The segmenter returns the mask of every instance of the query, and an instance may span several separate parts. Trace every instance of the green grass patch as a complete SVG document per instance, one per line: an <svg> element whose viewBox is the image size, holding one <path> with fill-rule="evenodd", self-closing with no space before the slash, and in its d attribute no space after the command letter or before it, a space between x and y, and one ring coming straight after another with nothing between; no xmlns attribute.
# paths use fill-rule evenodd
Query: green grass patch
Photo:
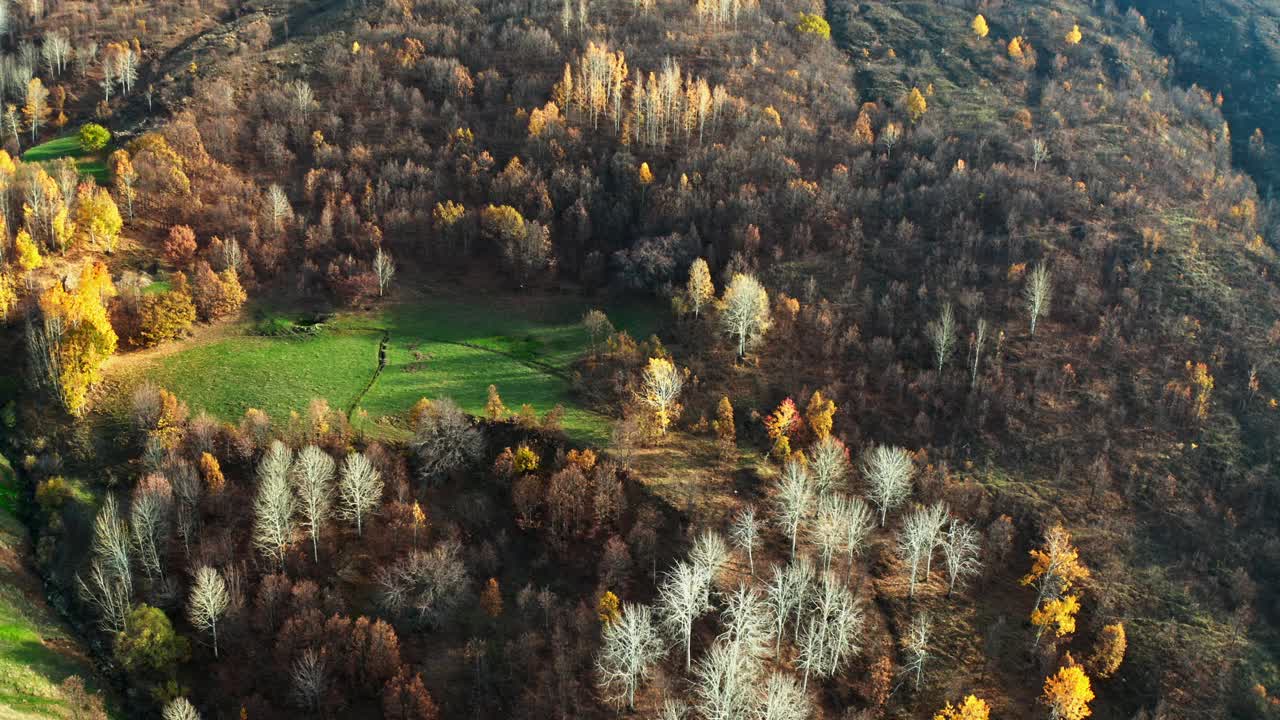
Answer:
<svg viewBox="0 0 1280 720"><path fill-rule="evenodd" d="M84 656L74 650L74 641L40 598L39 583L16 566L0 565L0 717L63 717L61 695L58 684L69 675L78 674L91 683L93 676ZM28 550L25 529L14 514L17 500L16 476L5 457L0 456L0 554L22 557Z"/></svg>
<svg viewBox="0 0 1280 720"><path fill-rule="evenodd" d="M145 294L159 294L168 292L172 289L171 282L167 280L159 280L151 283L143 288L142 291Z"/></svg>
<svg viewBox="0 0 1280 720"><path fill-rule="evenodd" d="M609 438L610 419L574 403L570 385L571 365L588 347L591 340L579 321L590 305L571 298L517 297L468 301L458 298L434 298L395 305L373 315L339 315L325 320L319 332L302 331L312 325L284 314L271 314L238 327L233 335L135 364L125 364L113 413L126 413L131 388L145 377L174 392L195 411L203 409L225 420L235 421L250 407L266 411L275 421L284 422L292 410L302 411L313 398L326 398L332 407L346 411L360 398L354 419L373 421L361 427L393 436L404 436L407 412L419 398L451 397L473 414L483 413L489 384L495 384L510 410L529 403L541 416L559 404L565 408L563 427L577 441L602 443ZM611 309L615 323L644 338L656 328L651 307L628 305ZM386 365L371 388L383 337L387 337Z"/></svg>
<svg viewBox="0 0 1280 720"><path fill-rule="evenodd" d="M79 172L92 176L98 183L105 183L107 179L106 157L109 149L105 149L96 153L88 153L80 145L78 135L72 134L49 141L29 149L22 156L23 162L50 162L62 157L75 158Z"/></svg>

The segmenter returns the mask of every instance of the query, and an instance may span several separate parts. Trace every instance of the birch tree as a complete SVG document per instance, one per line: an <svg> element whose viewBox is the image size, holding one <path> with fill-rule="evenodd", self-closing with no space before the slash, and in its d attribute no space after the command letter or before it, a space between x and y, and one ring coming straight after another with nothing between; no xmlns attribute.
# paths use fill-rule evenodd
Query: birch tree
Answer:
<svg viewBox="0 0 1280 720"><path fill-rule="evenodd" d="M979 559L980 545L980 535L973 526L953 519L950 523L942 543L942 551L948 578L948 597L952 594L958 585L963 585L967 578L977 575L982 567Z"/></svg>
<svg viewBox="0 0 1280 720"><path fill-rule="evenodd" d="M295 500L289 486L289 470L292 463L292 452L278 440L273 442L258 467L258 490L254 504L255 521L253 539L256 548L283 569L287 547L291 543L295 527L294 522Z"/></svg>
<svg viewBox="0 0 1280 720"><path fill-rule="evenodd" d="M906 517L899 535L897 546L899 554L910 568L909 595L913 597L920 566L933 547L933 538L930 521L925 509L917 509Z"/></svg>
<svg viewBox="0 0 1280 720"><path fill-rule="evenodd" d="M679 561L665 575L662 583L659 587L657 603L660 621L667 632L681 639L686 651L686 671L691 667L691 636L693 623L711 608L708 589L709 580L689 562Z"/></svg>
<svg viewBox="0 0 1280 720"><path fill-rule="evenodd" d="M132 595L131 554L132 546L129 526L120 514L117 502L113 494L108 494L95 519L92 549L94 557L102 561L108 573L121 581L128 593Z"/></svg>
<svg viewBox="0 0 1280 720"><path fill-rule="evenodd" d="M790 459L784 466L774 498L776 519L779 526L791 541L791 559L795 557L797 538L801 525L807 517L814 499L807 471L803 465Z"/></svg>
<svg viewBox="0 0 1280 720"><path fill-rule="evenodd" d="M904 649L904 672L908 675L915 674L915 689L918 690L922 679L924 668L931 656L929 643L930 637L930 622L927 614L922 613L915 616L903 641Z"/></svg>
<svg viewBox="0 0 1280 720"><path fill-rule="evenodd" d="M380 297L384 295L390 284L395 274L396 270L395 264L391 256L380 247L376 251L373 263L373 268L377 279Z"/></svg>
<svg viewBox="0 0 1280 720"><path fill-rule="evenodd" d="M162 720L200 720L201 717L195 707L184 697L177 697L166 704L162 712Z"/></svg>
<svg viewBox="0 0 1280 720"><path fill-rule="evenodd" d="M705 720L733 720L749 717L756 705L756 685L761 668L757 660L735 652L725 641L721 640L713 644L696 666L694 674L694 687L695 705Z"/></svg>
<svg viewBox="0 0 1280 720"><path fill-rule="evenodd" d="M862 471L868 482L868 497L880 511L880 523L883 528L889 510L895 508L907 499L911 491L911 483L914 467L910 453L903 448L877 445L862 460Z"/></svg>
<svg viewBox="0 0 1280 720"><path fill-rule="evenodd" d="M163 579L162 559L169 534L172 515L173 495L171 487L167 479L160 475L148 475L135 487L130 513L133 542L141 564L149 579Z"/></svg>
<svg viewBox="0 0 1280 720"><path fill-rule="evenodd" d="M709 529L703 531L695 540L689 554L690 561L694 568L703 575L708 590L718 578L728 560L729 554L728 547L720 533Z"/></svg>
<svg viewBox="0 0 1280 720"><path fill-rule="evenodd" d="M650 359L641 377L641 386L637 397L653 414L653 425L659 437L665 436L668 426L675 420L679 413L679 399L683 386L683 374L669 359L655 357Z"/></svg>
<svg viewBox="0 0 1280 720"><path fill-rule="evenodd" d="M932 557L935 549L942 545L944 539L943 532L950 518L949 511L946 504L940 501L928 507L924 512L925 529L928 535L929 546L925 556L925 574L924 579L927 584L931 568Z"/></svg>
<svg viewBox="0 0 1280 720"><path fill-rule="evenodd" d="M808 720L813 714L813 709L808 696L796 682L794 677L786 673L775 671L766 683L760 705L755 716L759 720Z"/></svg>
<svg viewBox="0 0 1280 720"><path fill-rule="evenodd" d="M940 374L954 349L956 328L954 314L950 301L943 303L938 319L930 323L927 329L927 333L933 347L935 364L937 370Z"/></svg>
<svg viewBox="0 0 1280 720"><path fill-rule="evenodd" d="M840 541L840 546L845 555L847 565L846 580L851 579L854 563L854 558L862 552L865 547L866 541L875 525L874 515L869 507L860 498L852 497L843 497L842 502L841 515L843 532Z"/></svg>
<svg viewBox="0 0 1280 720"><path fill-rule="evenodd" d="M730 538L735 545L746 552L748 557L750 573L754 576L754 561L753 557L754 549L759 541L759 524L757 520L754 506L748 505L737 514L730 530Z"/></svg>
<svg viewBox="0 0 1280 720"><path fill-rule="evenodd" d="M798 617L807 599L813 577L813 568L807 558L800 558L783 567L775 566L773 574L766 586L766 599L774 624L775 656L779 654L787 622L794 616Z"/></svg>
<svg viewBox="0 0 1280 720"><path fill-rule="evenodd" d="M985 343L988 330L987 320L980 317L977 321L972 343L971 366L971 388L976 387L977 380L980 367L981 354Z"/></svg>
<svg viewBox="0 0 1280 720"><path fill-rule="evenodd" d="M851 468L848 449L841 441L828 435L811 446L807 453L809 471L813 478L817 492L824 493L845 483L850 473Z"/></svg>
<svg viewBox="0 0 1280 720"><path fill-rule="evenodd" d="M318 708L327 688L328 678L328 663L325 655L314 648L307 647L294 662L291 669L292 695L300 706L314 710Z"/></svg>
<svg viewBox="0 0 1280 720"><path fill-rule="evenodd" d="M725 609L720 618L725 630L719 638L726 643L731 651L752 661L759 662L767 652L767 642L772 634L771 620L766 599L755 589L745 584L740 584L737 588L724 595Z"/></svg>
<svg viewBox="0 0 1280 720"><path fill-rule="evenodd" d="M337 511L341 518L355 523L358 536L362 536L363 518L375 512L381 499L384 486L380 472L363 453L350 453L343 462L339 478L339 499Z"/></svg>
<svg viewBox="0 0 1280 720"><path fill-rule="evenodd" d="M696 318L700 317L700 311L714 300L715 288L706 259L699 257L693 260L689 270L689 275L686 287L686 298Z"/></svg>
<svg viewBox="0 0 1280 720"><path fill-rule="evenodd" d="M314 445L310 445L299 452L291 468L290 476L298 498L298 505L303 521L312 539L314 561L318 562L318 537L324 524L331 514L333 501L333 482L336 466L331 456Z"/></svg>
<svg viewBox="0 0 1280 720"><path fill-rule="evenodd" d="M188 603L188 617L194 627L202 631L210 634L215 659L218 655L217 626L230 604L230 598L224 578L218 571L208 566L201 566L196 572Z"/></svg>
<svg viewBox="0 0 1280 720"><path fill-rule="evenodd" d="M745 357L747 350L755 346L764 336L771 324L767 293L763 286L751 275L735 274L724 294L720 317L722 327L725 333L737 341L739 358Z"/></svg>
<svg viewBox="0 0 1280 720"><path fill-rule="evenodd" d="M825 495L820 498L814 518L808 529L808 534L811 540L818 548L824 574L830 570L831 561L844 535L841 499L834 495Z"/></svg>
<svg viewBox="0 0 1280 720"><path fill-rule="evenodd" d="M651 674L654 665L663 653L663 645L653 624L651 609L647 606L627 603L623 606L621 619L605 625L602 635L602 647L596 663L599 685L612 703L634 709L636 688Z"/></svg>
<svg viewBox="0 0 1280 720"><path fill-rule="evenodd" d="M802 687L806 688L810 673L825 678L832 677L844 661L857 652L865 615L856 599L844 584L833 573L824 573L809 601L803 628L799 635L797 665L805 670Z"/></svg>
<svg viewBox="0 0 1280 720"><path fill-rule="evenodd" d="M1052 292L1052 280L1051 273L1044 263L1039 263L1030 274L1023 290L1023 295L1030 322L1030 332L1033 337L1036 330L1038 319L1047 315L1049 311Z"/></svg>
<svg viewBox="0 0 1280 720"><path fill-rule="evenodd" d="M120 517L114 495L108 494L95 520L91 560L87 578L77 576L77 582L82 598L95 609L99 616L99 626L104 632L117 633L124 630L127 616L132 608L132 585L129 556L131 544L128 527Z"/></svg>

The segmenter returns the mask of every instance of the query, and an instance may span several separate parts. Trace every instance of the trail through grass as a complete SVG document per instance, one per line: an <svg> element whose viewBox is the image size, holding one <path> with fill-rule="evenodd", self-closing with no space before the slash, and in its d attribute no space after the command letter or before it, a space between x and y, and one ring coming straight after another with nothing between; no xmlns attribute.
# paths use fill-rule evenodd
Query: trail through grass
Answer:
<svg viewBox="0 0 1280 720"><path fill-rule="evenodd" d="M325 398L335 410L355 407L354 419L364 428L397 438L407 435L406 413L419 398L451 397L473 414L483 413L489 384L496 384L505 403L513 412L527 402L542 416L558 404L564 407L563 427L575 440L598 443L607 440L611 425L609 419L574 402L570 382L571 365L588 347L591 340L579 320L591 305L575 298L521 296L467 300L455 297L426 298L392 305L374 314L343 314L325 323L322 332L281 337L258 336L254 330L272 323L242 324L226 336L207 342L197 341L150 359L120 363L111 371L121 390L113 393L114 414L126 412L130 389L146 378L176 393L195 411L203 409L227 421L237 420L250 406L266 411L274 420L284 422L292 410L302 411L313 398ZM612 309L613 322L641 336L652 331L654 320L649 308L631 304ZM387 333L386 366L370 386L379 362L379 343Z"/></svg>

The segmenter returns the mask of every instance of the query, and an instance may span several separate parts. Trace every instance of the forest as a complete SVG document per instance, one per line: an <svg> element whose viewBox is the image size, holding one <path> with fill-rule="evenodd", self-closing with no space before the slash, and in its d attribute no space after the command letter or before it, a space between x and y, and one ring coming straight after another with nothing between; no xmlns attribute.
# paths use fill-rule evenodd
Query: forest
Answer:
<svg viewBox="0 0 1280 720"><path fill-rule="evenodd" d="M1280 263L1280 209L1272 195L1278 62L1275 9L1259 1L1132 0L0 0L0 718L505 718L1097 720L1280 719Z"/></svg>

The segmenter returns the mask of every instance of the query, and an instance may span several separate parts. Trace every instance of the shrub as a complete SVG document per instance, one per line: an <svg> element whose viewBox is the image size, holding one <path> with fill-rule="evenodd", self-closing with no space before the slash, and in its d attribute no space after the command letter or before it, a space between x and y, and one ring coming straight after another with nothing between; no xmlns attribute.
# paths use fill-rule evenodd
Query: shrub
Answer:
<svg viewBox="0 0 1280 720"><path fill-rule="evenodd" d="M109 130L102 126L96 123L87 123L82 125L79 131L79 142L82 149L87 152L96 152L101 150L106 147L112 136Z"/></svg>

